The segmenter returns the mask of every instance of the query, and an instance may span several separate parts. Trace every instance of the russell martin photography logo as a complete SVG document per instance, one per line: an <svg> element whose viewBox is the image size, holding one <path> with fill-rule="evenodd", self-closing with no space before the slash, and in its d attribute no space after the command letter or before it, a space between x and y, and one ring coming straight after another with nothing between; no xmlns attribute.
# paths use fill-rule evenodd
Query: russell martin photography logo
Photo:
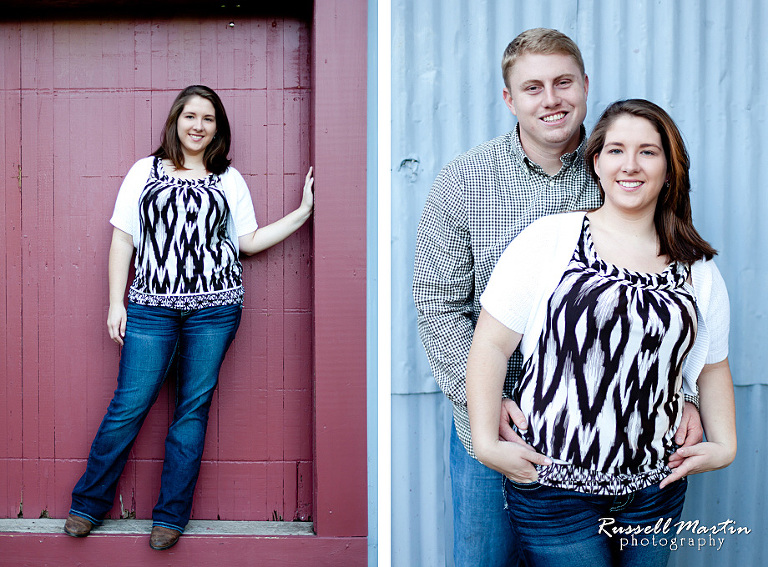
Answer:
<svg viewBox="0 0 768 567"><path fill-rule="evenodd" d="M603 534L610 538L619 537L619 545L622 550L628 547L640 547L654 546L669 547L671 552L684 547L695 548L699 550L713 548L720 551L728 536L752 533L749 528L737 526L734 520L729 519L713 525L702 525L699 520L678 521L672 524L672 518L661 518L653 525L617 525L614 518L599 518L598 534Z"/></svg>

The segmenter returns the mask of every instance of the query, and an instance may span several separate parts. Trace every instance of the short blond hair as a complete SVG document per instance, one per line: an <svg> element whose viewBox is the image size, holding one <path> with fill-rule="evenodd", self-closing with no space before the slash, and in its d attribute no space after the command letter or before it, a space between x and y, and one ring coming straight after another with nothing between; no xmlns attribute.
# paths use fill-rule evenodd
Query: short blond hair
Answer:
<svg viewBox="0 0 768 567"><path fill-rule="evenodd" d="M513 41L509 43L504 52L501 65L505 85L510 88L509 77L512 68L520 56L527 54L540 54L544 55L561 54L571 56L579 67L581 74L585 76L585 68L581 53L576 43L567 36L555 29L541 28L534 28L525 31L518 35Z"/></svg>

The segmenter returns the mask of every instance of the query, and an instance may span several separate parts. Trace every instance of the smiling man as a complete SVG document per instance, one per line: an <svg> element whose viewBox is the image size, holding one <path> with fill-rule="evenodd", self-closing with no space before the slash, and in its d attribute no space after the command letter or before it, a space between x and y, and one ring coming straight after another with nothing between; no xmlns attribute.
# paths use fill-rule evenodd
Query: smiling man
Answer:
<svg viewBox="0 0 768 567"><path fill-rule="evenodd" d="M503 93L505 103L518 120L518 135L523 150L527 158L540 165L548 175L556 175L562 168L561 156L576 151L582 138L582 124L586 115L586 103L589 83L578 50L571 53L553 53L521 52L513 47L514 42L506 50L502 68L506 84Z"/></svg>
<svg viewBox="0 0 768 567"><path fill-rule="evenodd" d="M504 80L503 100L519 123L513 131L475 147L446 165L437 177L426 202L418 231L413 291L418 314L419 331L436 380L453 405L454 420L450 458L454 516L454 558L456 566L480 565L487 566L518 565L518 551L504 509L501 475L476 461L472 447L466 401L465 371L467 357L480 308L479 298L502 251L526 226L539 217L568 210L594 208L601 204L598 188L587 172L584 161L586 103L589 83L579 49L571 39L556 30L538 28L524 31L507 46L501 63ZM522 364L518 352L510 360L505 389L508 397ZM515 424L525 426L522 415L516 407ZM506 419L504 437L510 440L513 435Z"/></svg>

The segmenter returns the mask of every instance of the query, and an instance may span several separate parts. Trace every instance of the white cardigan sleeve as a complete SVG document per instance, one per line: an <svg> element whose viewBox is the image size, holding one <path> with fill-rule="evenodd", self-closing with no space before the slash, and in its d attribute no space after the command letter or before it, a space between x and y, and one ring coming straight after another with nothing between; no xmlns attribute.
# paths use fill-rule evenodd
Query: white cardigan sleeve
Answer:
<svg viewBox="0 0 768 567"><path fill-rule="evenodd" d="M139 199L148 179L154 157L147 157L136 162L127 173L120 187L110 222L113 226L133 236L134 247L138 247L139 227Z"/></svg>
<svg viewBox="0 0 768 567"><path fill-rule="evenodd" d="M696 298L697 316L697 331L694 345L683 363L683 389L686 394L696 394L698 378L705 364L710 364L722 361L728 356L728 347L730 312L727 290L723 279L714 262L701 260L693 264L691 274Z"/></svg>
<svg viewBox="0 0 768 567"><path fill-rule="evenodd" d="M538 338L545 322L547 301L556 288L575 250L584 218L584 212L573 212L542 217L530 225L509 244L501 256L481 297L481 304L488 313L510 329L524 335L520 350L525 356Z"/></svg>
<svg viewBox="0 0 768 567"><path fill-rule="evenodd" d="M728 356L729 348L730 306L726 286L721 274L714 262L707 262L711 266L712 286L706 319L706 324L709 331L709 347L706 358L705 364L710 364L722 361Z"/></svg>
<svg viewBox="0 0 768 567"><path fill-rule="evenodd" d="M238 238L251 233L259 228L256 219L251 194L243 177L235 168L230 166L221 177L221 183L231 214L230 218L231 222L228 228L229 235L237 249Z"/></svg>
<svg viewBox="0 0 768 567"><path fill-rule="evenodd" d="M541 271L535 268L537 259L541 259L541 236L535 224L522 231L505 249L494 268L488 283L481 297L481 305L488 313L508 328L520 334L524 333L535 302L538 281Z"/></svg>
<svg viewBox="0 0 768 567"><path fill-rule="evenodd" d="M239 237L249 234L258 229L255 213L249 189L243 177L235 168L230 166L220 177L221 183L230 211L227 228L228 237L235 249L239 251Z"/></svg>

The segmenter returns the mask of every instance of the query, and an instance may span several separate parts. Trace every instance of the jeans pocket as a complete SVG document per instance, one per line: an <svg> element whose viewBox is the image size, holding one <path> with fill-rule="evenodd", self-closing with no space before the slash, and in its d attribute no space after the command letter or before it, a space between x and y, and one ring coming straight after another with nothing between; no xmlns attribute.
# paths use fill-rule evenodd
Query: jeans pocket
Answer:
<svg viewBox="0 0 768 567"><path fill-rule="evenodd" d="M507 483L513 488L520 491L533 491L539 489L542 485L537 481L526 483L521 483L505 477Z"/></svg>

